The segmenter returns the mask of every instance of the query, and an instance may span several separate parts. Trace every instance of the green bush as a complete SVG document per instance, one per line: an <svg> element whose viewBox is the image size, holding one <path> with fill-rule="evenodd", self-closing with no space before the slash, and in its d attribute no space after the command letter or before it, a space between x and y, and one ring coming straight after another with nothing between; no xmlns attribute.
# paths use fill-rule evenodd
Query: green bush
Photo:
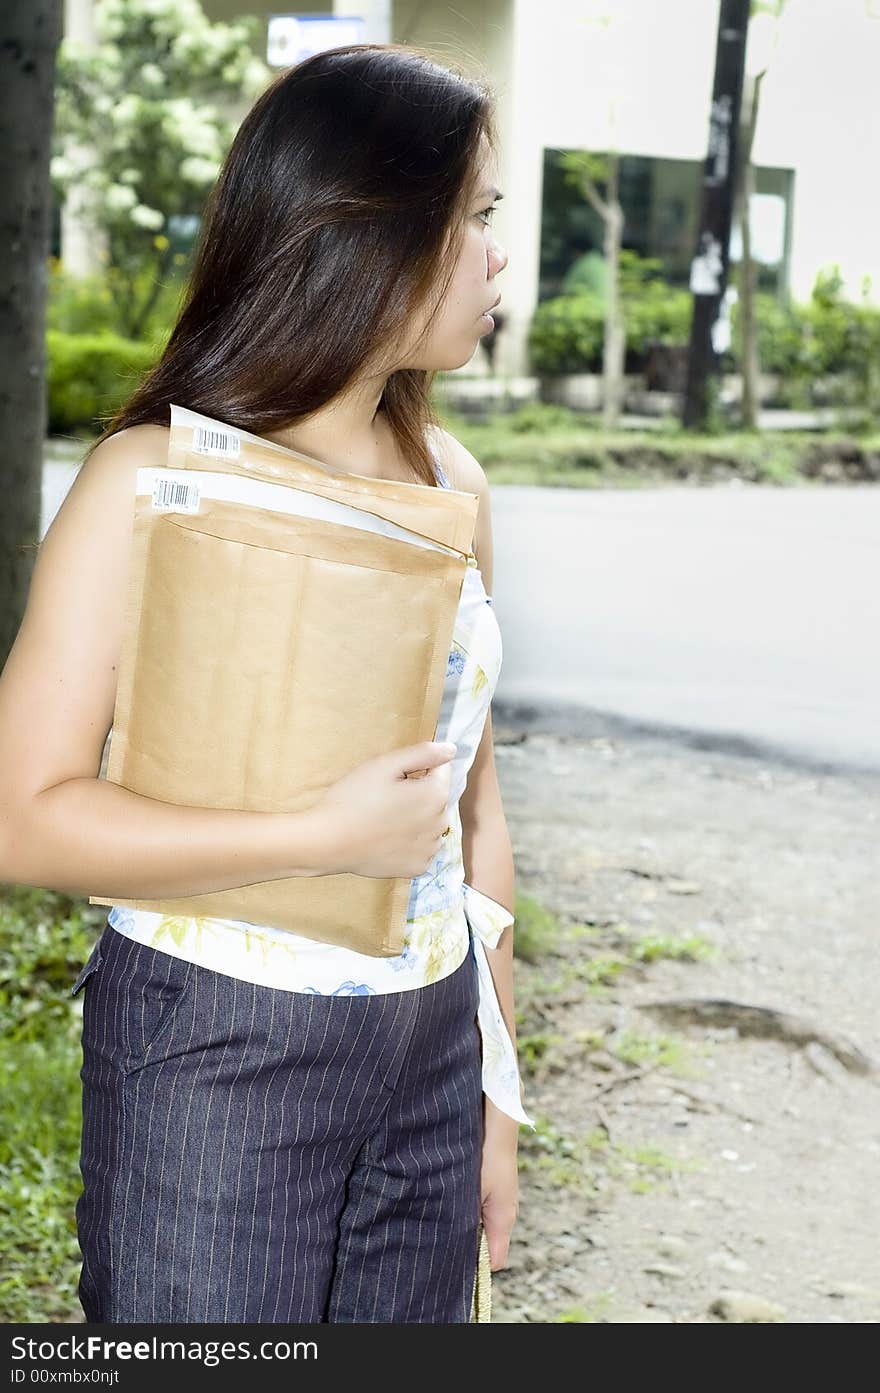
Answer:
<svg viewBox="0 0 880 1393"><path fill-rule="evenodd" d="M106 276L102 272L82 277L75 277L66 272L59 258L50 258L46 322L48 328L67 334L92 334L102 332L116 333L119 329L117 311Z"/></svg>
<svg viewBox="0 0 880 1393"><path fill-rule="evenodd" d="M528 339L531 372L544 375L591 372L600 370L604 332L604 307L600 298L591 291L549 298L539 304L532 318Z"/></svg>
<svg viewBox="0 0 880 1393"><path fill-rule="evenodd" d="M73 1321L82 1318L75 1291L81 1257L76 1237L75 1204L83 1185L78 1163L81 1124L80 1041L83 996L70 997L71 988L103 925L105 913L59 892L3 884L0 890L0 1065L0 1320L7 1322Z"/></svg>
<svg viewBox="0 0 880 1393"><path fill-rule="evenodd" d="M583 430L585 425L583 415L566 406L535 401L525 403L509 414L504 421L505 428L522 435L535 434L545 435L549 432L563 432L567 430Z"/></svg>
<svg viewBox="0 0 880 1393"><path fill-rule="evenodd" d="M836 400L841 404L856 405L870 411L880 409L880 306L844 300L838 268L819 273L808 303L783 305L775 296L762 292L755 299L760 369L783 379L783 396L793 404L808 405L818 399L814 384L826 377L837 378ZM570 277L571 292L541 302L533 317L529 338L532 371L544 375L601 371L604 333L604 297L599 291L579 288L579 277ZM693 309L690 291L670 287L661 279L661 262L621 251L620 286L626 325L627 370L639 370L650 344L687 345ZM734 301L731 313L732 351L726 358L735 371L742 357L740 301Z"/></svg>
<svg viewBox="0 0 880 1393"><path fill-rule="evenodd" d="M843 300L840 277L836 270L818 275L809 302L782 306L772 295L760 294L755 298L761 371L782 377L784 397L792 404L809 405L818 400L816 386L823 378L837 379L828 396L839 404L861 406L870 411L880 410L880 307ZM741 355L741 329L739 305L735 302L732 315L733 346L738 361Z"/></svg>
<svg viewBox="0 0 880 1393"><path fill-rule="evenodd" d="M533 317L529 338L532 371L540 374L597 372L601 370L604 335L605 296L599 289L575 289L571 292L541 302ZM691 316L691 297L688 291L670 287L662 278L662 264L656 259L641 257L633 251L622 249L620 256L620 292L626 327L626 349L629 366L639 364L651 343L674 344L687 342ZM576 288L579 282L573 277L571 284Z"/></svg>
<svg viewBox="0 0 880 1393"><path fill-rule="evenodd" d="M130 394L157 359L160 351L157 345L129 340L108 332L77 334L48 329L46 335L47 353L48 430L51 435L80 430L98 431L102 426L101 417L117 409Z"/></svg>
<svg viewBox="0 0 880 1393"><path fill-rule="evenodd" d="M569 267L561 283L561 293L567 295L585 292L595 293L601 298L605 292L607 284L607 274L605 258L600 252L589 251L575 260Z"/></svg>
<svg viewBox="0 0 880 1393"><path fill-rule="evenodd" d="M71 1004L66 994L95 940L94 909L85 917L81 904L60 893L22 886L4 886L0 900L0 1023L4 1040L13 1042L41 1040L67 1030L71 1022Z"/></svg>
<svg viewBox="0 0 880 1393"><path fill-rule="evenodd" d="M59 258L50 258L46 320L48 417L49 434L99 431L103 425L101 418L118 408L159 356L178 314L185 281L179 273L157 284L153 267L143 265L130 282L124 282L118 269L112 266L101 272L81 277L68 274ZM143 333L133 340L122 331L121 297L132 284L145 304L154 295ZM175 262L186 260L176 256Z"/></svg>
<svg viewBox="0 0 880 1393"><path fill-rule="evenodd" d="M129 340L132 336L127 327L129 300L133 294L138 303L146 307L142 329L134 336L137 341L156 343L166 339L178 316L186 286L188 258L177 252L173 258L174 267L164 279L157 278L155 265L145 262L127 276L115 265L85 276L71 275L58 257L50 257L46 320L48 328L68 334L112 333Z"/></svg>

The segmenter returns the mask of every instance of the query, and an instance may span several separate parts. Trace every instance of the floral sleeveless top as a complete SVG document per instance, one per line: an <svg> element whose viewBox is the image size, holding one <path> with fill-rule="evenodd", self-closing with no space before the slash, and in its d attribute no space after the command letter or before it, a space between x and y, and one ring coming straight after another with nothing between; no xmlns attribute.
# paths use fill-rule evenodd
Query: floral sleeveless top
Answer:
<svg viewBox="0 0 880 1393"><path fill-rule="evenodd" d="M503 1017L483 944L494 946L515 917L502 905L465 882L459 802L480 741L502 662L502 640L491 597L486 592L475 558L471 556L464 575L446 673L436 739L453 741L457 747L450 771L449 832L427 870L412 880L403 950L398 956L376 957L269 926L228 919L174 916L113 905L106 920L115 930L150 947L241 979L278 989L326 995L360 995L408 990L433 983L452 973L465 961L472 940L479 974L478 1022L482 1047L483 1090L499 1109L534 1128L521 1103L522 1087L513 1043ZM452 487L435 457L438 484Z"/></svg>

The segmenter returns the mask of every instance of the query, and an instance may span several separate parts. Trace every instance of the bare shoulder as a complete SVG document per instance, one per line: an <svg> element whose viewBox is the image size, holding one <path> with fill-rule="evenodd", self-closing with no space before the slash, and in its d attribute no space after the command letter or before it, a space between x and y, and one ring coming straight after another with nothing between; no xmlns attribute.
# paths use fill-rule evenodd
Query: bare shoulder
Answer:
<svg viewBox="0 0 880 1393"><path fill-rule="evenodd" d="M69 777L97 776L106 736L112 723L124 626L137 467L159 465L167 459L168 428L141 424L119 432L100 442L84 460L37 550L23 618L0 679L0 798L17 800Z"/></svg>
<svg viewBox="0 0 880 1393"><path fill-rule="evenodd" d="M139 424L122 429L99 443L86 458L76 477L95 478L114 471L125 470L128 465L132 471L144 465L152 466L167 460L169 428L155 424Z"/></svg>
<svg viewBox="0 0 880 1393"><path fill-rule="evenodd" d="M437 448L444 472L452 488L476 494L480 497L474 536L474 550L481 573L486 591L492 594L493 572L493 545L490 491L489 484L483 467L475 457L454 435L443 429L438 429L436 433Z"/></svg>
<svg viewBox="0 0 880 1393"><path fill-rule="evenodd" d="M76 475L60 511L47 532L41 547L43 553L61 555L65 542L73 546L84 545L87 537L101 536L105 550L112 545L114 537L124 538L130 522L136 487L136 473L140 466L157 467L167 462L169 429L159 425L142 424L120 430L99 443L85 458Z"/></svg>
<svg viewBox="0 0 880 1393"><path fill-rule="evenodd" d="M461 490L479 494L481 498L488 493L489 486L483 467L471 452L453 435L445 429L439 428L435 432L435 438L443 469L452 487Z"/></svg>

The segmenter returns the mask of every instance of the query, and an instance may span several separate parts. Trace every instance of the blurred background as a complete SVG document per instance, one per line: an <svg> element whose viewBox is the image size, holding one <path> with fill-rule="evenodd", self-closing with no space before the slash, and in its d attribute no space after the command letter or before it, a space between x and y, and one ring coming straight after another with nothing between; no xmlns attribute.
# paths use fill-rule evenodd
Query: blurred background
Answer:
<svg viewBox="0 0 880 1393"><path fill-rule="evenodd" d="M517 1035L528 1108L541 1125L520 1138L521 1208L507 1267L493 1275L494 1321L873 1321L880 1317L880 1154L878 952L880 324L880 0L415 0L296 8L217 0L10 0L2 16L4 252L0 275L0 417L6 485L0 516L8 556L0 591L4 659L21 622L34 550L69 488L88 442L158 356L174 323L205 201L240 120L275 73L319 49L360 41L409 43L489 81L498 97L502 199L493 226L508 255L495 327L466 366L437 378L439 415L484 466L492 488L495 598L505 657L493 708L498 768L517 862ZM55 892L0 886L0 1108L0 1320L76 1321L80 1012L67 990L104 922L101 910Z"/></svg>

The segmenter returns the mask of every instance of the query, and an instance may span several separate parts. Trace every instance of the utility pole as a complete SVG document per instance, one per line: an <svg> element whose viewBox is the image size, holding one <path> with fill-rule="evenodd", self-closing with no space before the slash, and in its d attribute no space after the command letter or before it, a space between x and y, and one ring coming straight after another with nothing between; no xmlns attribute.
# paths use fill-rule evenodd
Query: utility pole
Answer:
<svg viewBox="0 0 880 1393"><path fill-rule="evenodd" d="M719 321L727 284L738 137L751 0L720 0L720 5L708 147L704 171L697 251L691 264L690 281L693 304L682 424L687 428L705 428L708 412L709 376L718 378L720 349L724 346L724 325Z"/></svg>

